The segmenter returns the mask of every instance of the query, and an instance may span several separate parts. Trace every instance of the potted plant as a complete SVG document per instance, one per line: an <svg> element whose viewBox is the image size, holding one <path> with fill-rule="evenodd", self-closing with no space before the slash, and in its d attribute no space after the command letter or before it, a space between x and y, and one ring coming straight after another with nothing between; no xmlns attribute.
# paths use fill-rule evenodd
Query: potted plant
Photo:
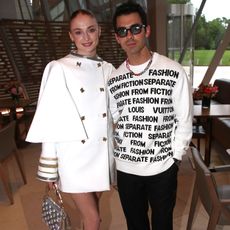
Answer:
<svg viewBox="0 0 230 230"><path fill-rule="evenodd" d="M14 120L15 118L16 120L16 109L19 104L20 98L23 98L24 96L24 91L22 86L20 82L13 81L9 82L6 86L5 84L5 89L6 93L10 94L11 97L13 102L13 108L11 108L11 114Z"/></svg>
<svg viewBox="0 0 230 230"><path fill-rule="evenodd" d="M208 108L210 107L210 103L211 99L212 98L217 94L218 90L218 86L217 86L210 84L205 84L201 83L198 88L198 89L195 90L193 94L193 99L196 100L202 100L202 107L204 108Z"/></svg>

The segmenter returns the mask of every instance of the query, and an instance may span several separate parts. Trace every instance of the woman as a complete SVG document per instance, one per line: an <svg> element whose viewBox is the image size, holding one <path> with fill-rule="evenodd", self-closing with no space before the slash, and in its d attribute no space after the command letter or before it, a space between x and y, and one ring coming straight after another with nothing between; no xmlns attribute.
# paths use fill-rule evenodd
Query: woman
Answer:
<svg viewBox="0 0 230 230"><path fill-rule="evenodd" d="M70 39L74 42L77 49L61 59L50 62L46 67L43 76L39 96L37 109L27 137L27 141L32 142L42 142L42 150L39 162L38 179L51 183L57 181L59 187L62 192L70 193L82 216L84 230L98 230L100 225L99 206L99 201L102 191L109 190L112 177L109 172L109 161L110 163L109 153L112 149L111 131L112 132L110 116L107 109L107 92L105 88L106 82L114 67L97 56L96 51L101 31L99 26L95 17L90 11L84 10L78 10L72 14L70 22L70 29L69 33Z"/></svg>

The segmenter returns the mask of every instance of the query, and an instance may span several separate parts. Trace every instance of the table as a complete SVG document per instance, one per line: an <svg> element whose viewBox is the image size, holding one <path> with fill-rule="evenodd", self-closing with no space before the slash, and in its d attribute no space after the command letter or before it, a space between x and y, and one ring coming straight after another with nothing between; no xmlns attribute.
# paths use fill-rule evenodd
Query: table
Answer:
<svg viewBox="0 0 230 230"><path fill-rule="evenodd" d="M18 102L15 105L15 102L11 99L0 99L0 113L4 111L5 110L7 110L5 115L0 114L0 128L4 127L4 126L12 120L15 119L16 121L16 130L15 128L16 136L16 142L18 146L18 147L23 146L25 141L24 140L28 130L26 118L24 113L24 108L30 104L32 102L28 99L26 99L20 98ZM18 108L23 108L23 110L20 112L15 113L17 112L15 110L16 106Z"/></svg>
<svg viewBox="0 0 230 230"><path fill-rule="evenodd" d="M14 108L15 106L15 104L13 100L11 99L0 99L0 109L10 108ZM30 104L32 102L28 99L23 99L21 97L16 105L18 107L24 107Z"/></svg>
<svg viewBox="0 0 230 230"><path fill-rule="evenodd" d="M195 105L193 106L194 110L194 118L198 118L198 119L202 118L206 120L207 122L207 128L206 132L207 132L205 139L205 153L204 160L206 165L209 166L210 164L211 151L212 133L212 119L215 117L230 117L230 104L211 104L210 108L208 109L203 109L201 105Z"/></svg>

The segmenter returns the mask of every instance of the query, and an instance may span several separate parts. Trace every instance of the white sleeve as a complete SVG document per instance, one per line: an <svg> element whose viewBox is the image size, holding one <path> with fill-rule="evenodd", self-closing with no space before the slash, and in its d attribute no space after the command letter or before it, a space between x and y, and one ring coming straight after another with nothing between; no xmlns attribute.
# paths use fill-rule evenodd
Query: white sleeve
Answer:
<svg viewBox="0 0 230 230"><path fill-rule="evenodd" d="M191 84L185 72L183 71L182 70L182 75L178 81L177 82L175 88L173 92L173 104L176 115L176 123L177 121L175 132L173 138L173 145L174 157L179 160L181 160L183 155L185 154L187 149L188 149L192 136L192 130L193 110L193 106Z"/></svg>
<svg viewBox="0 0 230 230"><path fill-rule="evenodd" d="M67 86L66 81L65 72L63 67L61 63L57 61L51 61L46 67L44 72L40 90L39 98L37 108L25 141L36 143L49 142L55 142L70 141L87 139L88 137L80 117Z"/></svg>
<svg viewBox="0 0 230 230"><path fill-rule="evenodd" d="M37 178L42 181L50 182L54 182L57 181L58 177L58 159L56 153L56 144L54 143L42 143L42 151L40 156L37 174Z"/></svg>

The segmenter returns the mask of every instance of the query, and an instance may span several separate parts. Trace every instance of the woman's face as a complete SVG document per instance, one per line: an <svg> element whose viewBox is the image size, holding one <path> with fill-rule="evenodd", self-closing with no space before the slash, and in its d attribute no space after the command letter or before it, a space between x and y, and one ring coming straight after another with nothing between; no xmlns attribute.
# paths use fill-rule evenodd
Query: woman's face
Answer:
<svg viewBox="0 0 230 230"><path fill-rule="evenodd" d="M96 54L96 48L99 42L99 39L101 31L96 19L89 15L80 13L74 18L72 20L70 24L70 33L69 31L70 38L75 44L77 48L77 53L82 55L91 56L95 56Z"/></svg>

